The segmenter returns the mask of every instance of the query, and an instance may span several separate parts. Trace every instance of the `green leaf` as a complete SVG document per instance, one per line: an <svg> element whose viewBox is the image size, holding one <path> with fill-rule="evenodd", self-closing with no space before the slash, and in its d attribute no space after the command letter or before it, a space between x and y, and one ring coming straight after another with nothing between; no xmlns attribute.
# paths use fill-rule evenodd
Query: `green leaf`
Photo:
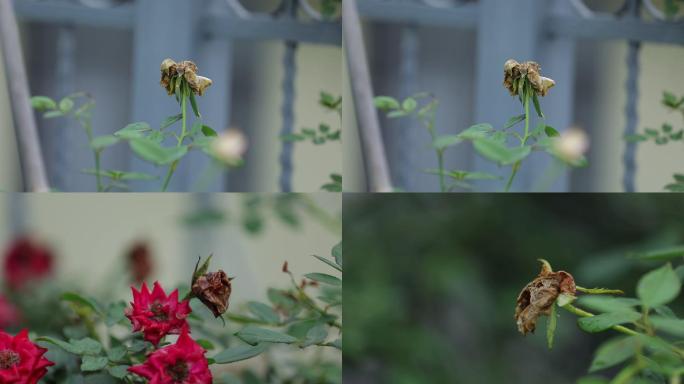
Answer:
<svg viewBox="0 0 684 384"><path fill-rule="evenodd" d="M618 312L609 312L590 317L578 318L578 326L586 332L595 333L604 331L616 325L634 322L642 316L638 312L632 311L622 311Z"/></svg>
<svg viewBox="0 0 684 384"><path fill-rule="evenodd" d="M206 125L202 125L201 131L204 135L206 137L217 137L218 135L216 131L210 127Z"/></svg>
<svg viewBox="0 0 684 384"><path fill-rule="evenodd" d="M106 135L104 136L100 136L95 138L90 142L90 146L93 150L98 151L118 143L119 139L117 137L110 135Z"/></svg>
<svg viewBox="0 0 684 384"><path fill-rule="evenodd" d="M650 316L649 319L650 322L656 329L680 338L684 338L684 320L675 318L669 318L661 316Z"/></svg>
<svg viewBox="0 0 684 384"><path fill-rule="evenodd" d="M630 135L625 135L625 140L628 142L640 142L647 141L648 139L646 136L638 134L632 134Z"/></svg>
<svg viewBox="0 0 684 384"><path fill-rule="evenodd" d="M670 140L676 141L681 140L684 136L684 130L680 130L676 132L669 135Z"/></svg>
<svg viewBox="0 0 684 384"><path fill-rule="evenodd" d="M52 99L48 97L44 96L33 96L31 100L32 107L38 111L55 110L57 107L56 102Z"/></svg>
<svg viewBox="0 0 684 384"><path fill-rule="evenodd" d="M576 296L572 294L568 293L561 293L557 298L556 303L559 307L563 307L568 304L570 304L576 300Z"/></svg>
<svg viewBox="0 0 684 384"><path fill-rule="evenodd" d="M408 113L402 110L396 110L389 112L387 115L388 118L396 118L403 117L408 115Z"/></svg>
<svg viewBox="0 0 684 384"><path fill-rule="evenodd" d="M193 92L189 92L189 97L192 109L194 113L197 118L201 118L198 108L194 93Z"/></svg>
<svg viewBox="0 0 684 384"><path fill-rule="evenodd" d="M645 128L645 131L648 136L656 137L660 134L659 133L657 130L650 128Z"/></svg>
<svg viewBox="0 0 684 384"><path fill-rule="evenodd" d="M319 324L309 329L304 340L301 344L301 347L306 347L324 342L328 336L328 332L326 328L325 324L320 324Z"/></svg>
<svg viewBox="0 0 684 384"><path fill-rule="evenodd" d="M330 285L338 286L342 286L342 281L338 278L337 277L326 274L320 273L307 273L309 274L305 274L305 277L318 282Z"/></svg>
<svg viewBox="0 0 684 384"><path fill-rule="evenodd" d="M493 127L490 124L483 123L474 125L459 133L460 137L467 140L472 140L481 138L485 138L489 133L493 131Z"/></svg>
<svg viewBox="0 0 684 384"><path fill-rule="evenodd" d="M38 337L36 341L44 341L55 345L70 353L78 355L99 355L102 350L102 345L96 340L89 338L77 339L79 340L72 339L68 342L49 337Z"/></svg>
<svg viewBox="0 0 684 384"><path fill-rule="evenodd" d="M546 125L544 129L545 133L546 133L547 137L560 137L560 133L554 128L552 126Z"/></svg>
<svg viewBox="0 0 684 384"><path fill-rule="evenodd" d="M443 150L448 147L461 143L463 140L460 135L442 135L435 138L432 143L432 147L438 150Z"/></svg>
<svg viewBox="0 0 684 384"><path fill-rule="evenodd" d="M342 243L341 241L335 245L331 250L331 254L335 259L336 262L341 268L343 264L342 246Z"/></svg>
<svg viewBox="0 0 684 384"><path fill-rule="evenodd" d="M402 105L402 109L407 112L409 113L414 111L417 106L417 102L414 98L410 97L408 97L403 101Z"/></svg>
<svg viewBox="0 0 684 384"><path fill-rule="evenodd" d="M640 300L633 298L628 298L598 295L589 295L585 296L582 296L579 300L580 305L596 311L605 312L611 312L632 311L636 306L640 304Z"/></svg>
<svg viewBox="0 0 684 384"><path fill-rule="evenodd" d="M266 343L262 343L255 345L248 345L233 347L225 350L219 353L213 357L214 361L218 364L226 364L249 359L253 357L257 356L262 353L270 346Z"/></svg>
<svg viewBox="0 0 684 384"><path fill-rule="evenodd" d="M661 261L673 259L681 259L684 255L684 245L679 246L675 246L639 253L635 254L634 256L639 259L648 260ZM678 174L674 176L677 178Z"/></svg>
<svg viewBox="0 0 684 384"><path fill-rule="evenodd" d="M43 117L43 118L48 119L65 116L64 115L61 111L57 110L52 110L54 111L49 111L44 114Z"/></svg>
<svg viewBox="0 0 684 384"><path fill-rule="evenodd" d="M667 123L663 123L665 124L662 124L661 128L664 133L668 133L672 132L673 128L671 124Z"/></svg>
<svg viewBox="0 0 684 384"><path fill-rule="evenodd" d="M101 370L106 367L109 361L106 357L98 356L84 356L81 361L81 371L86 372L92 372Z"/></svg>
<svg viewBox="0 0 684 384"><path fill-rule="evenodd" d="M96 313L102 315L103 313L98 303L94 299L86 297L74 292L66 292L61 295L61 300L73 303L77 305L89 308Z"/></svg>
<svg viewBox="0 0 684 384"><path fill-rule="evenodd" d="M291 134L282 135L281 134L280 139L287 142L292 142L301 141L305 140L305 137L301 135L293 133Z"/></svg>
<svg viewBox="0 0 684 384"><path fill-rule="evenodd" d="M161 124L160 129L163 130L174 124L178 121L182 119L182 114L178 114L167 117Z"/></svg>
<svg viewBox="0 0 684 384"><path fill-rule="evenodd" d="M530 154L531 150L531 146L515 147L509 148L505 146L505 144L489 139L482 138L474 140L474 147L482 156L492 161L505 165L509 165L522 160Z"/></svg>
<svg viewBox="0 0 684 384"><path fill-rule="evenodd" d="M643 276L639 281L637 285L637 294L644 306L651 308L668 303L678 296L681 286L681 284L677 275L672 268L671 264L668 263L660 268L652 271Z"/></svg>
<svg viewBox="0 0 684 384"><path fill-rule="evenodd" d="M279 315L269 306L260 302L252 301L247 304L249 311L253 314L259 319L267 323L271 324L275 324L279 323L280 319Z"/></svg>
<svg viewBox="0 0 684 384"><path fill-rule="evenodd" d="M207 273L213 254L210 254L200 265L201 259L198 259L195 269L192 276L192 284L194 284L197 279L201 276Z"/></svg>
<svg viewBox="0 0 684 384"><path fill-rule="evenodd" d="M341 272L342 272L342 268L340 266L333 262L327 259L317 255L313 255L314 257L328 265L337 270Z"/></svg>
<svg viewBox="0 0 684 384"><path fill-rule="evenodd" d="M636 350L637 342L636 338L632 337L625 337L608 340L597 349L589 371L590 373L617 365L625 361L634 355Z"/></svg>
<svg viewBox="0 0 684 384"><path fill-rule="evenodd" d="M130 140L130 144L131 148L138 156L147 161L149 161L158 165L164 165L169 164L183 157L187 152L188 147L184 145L179 147L164 147L154 141L144 138L135 138Z"/></svg>
<svg viewBox="0 0 684 384"><path fill-rule="evenodd" d="M555 332L557 324L557 320L558 316L557 311L557 306L555 302L551 306L551 311L548 317L547 324L547 344L549 349L552 349Z"/></svg>
<svg viewBox="0 0 684 384"><path fill-rule="evenodd" d="M504 126L504 129L507 129L512 127L525 119L525 114L521 114L521 115L514 116L508 119Z"/></svg>
<svg viewBox="0 0 684 384"><path fill-rule="evenodd" d="M667 91L663 91L663 96L662 103L666 106L667 106L671 108L677 108L678 106L678 102L677 97L673 94Z"/></svg>
<svg viewBox="0 0 684 384"><path fill-rule="evenodd" d="M207 351L209 351L215 349L215 348L214 344L210 341L205 339L197 339L196 341L201 347Z"/></svg>
<svg viewBox="0 0 684 384"><path fill-rule="evenodd" d="M322 123L320 124L319 125L319 132L324 133L328 133L330 130L330 126L327 124Z"/></svg>
<svg viewBox="0 0 684 384"><path fill-rule="evenodd" d="M107 356L110 361L114 362L118 362L124 360L126 356L127 351L125 347L123 346L118 346L113 348L112 348L108 351L107 352Z"/></svg>
<svg viewBox="0 0 684 384"><path fill-rule="evenodd" d="M107 368L108 373L115 378L119 379L123 379L128 373L128 368L131 366L125 365L119 365Z"/></svg>
<svg viewBox="0 0 684 384"><path fill-rule="evenodd" d="M544 118L544 115L541 109L537 94L536 93L532 93L532 98L535 110L537 114L540 118Z"/></svg>
<svg viewBox="0 0 684 384"><path fill-rule="evenodd" d="M378 96L374 98L374 103L375 107L383 111L396 110L400 108L399 102L395 99L391 97L385 96Z"/></svg>
<svg viewBox="0 0 684 384"><path fill-rule="evenodd" d="M253 345L264 342L275 343L285 343L289 344L297 341L297 339L289 335L276 331L259 327L253 325L249 325L236 333L236 336L247 343Z"/></svg>
<svg viewBox="0 0 684 384"><path fill-rule="evenodd" d="M115 136L124 139L142 138L144 136L144 132L150 131L151 129L148 123L142 122L137 122L128 125L122 129L114 133Z"/></svg>
<svg viewBox="0 0 684 384"><path fill-rule="evenodd" d="M71 98L65 97L60 101L59 106L60 111L64 114L65 114L72 110L73 106L74 106L74 102Z"/></svg>

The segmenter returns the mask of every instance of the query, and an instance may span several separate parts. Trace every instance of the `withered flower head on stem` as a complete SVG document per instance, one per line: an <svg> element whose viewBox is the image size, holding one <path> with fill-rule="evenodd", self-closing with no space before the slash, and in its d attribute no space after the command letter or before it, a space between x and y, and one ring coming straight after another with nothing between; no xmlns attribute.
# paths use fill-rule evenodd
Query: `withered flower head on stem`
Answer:
<svg viewBox="0 0 684 384"><path fill-rule="evenodd" d="M549 89L556 84L553 79L541 76L541 68L538 63L531 61L520 63L512 59L508 59L504 65L504 79L503 86L510 91L511 96L519 95L525 81L527 80L535 93L540 96L545 96Z"/></svg>
<svg viewBox="0 0 684 384"><path fill-rule="evenodd" d="M523 335L534 332L538 318L543 315L549 315L556 300L560 294L575 295L576 287L573 276L567 272L563 271L553 272L549 263L541 259L542 267L540 274L533 281L526 285L518 297L515 313L515 317L518 329Z"/></svg>
<svg viewBox="0 0 684 384"><path fill-rule="evenodd" d="M161 63L161 79L160 83L167 91L168 95L172 95L176 93L176 89L180 87L184 81L187 84L192 92L197 95L202 96L207 87L212 85L211 79L197 75L198 67L193 61L182 61L178 63L168 57Z"/></svg>
<svg viewBox="0 0 684 384"><path fill-rule="evenodd" d="M196 297L206 306L211 310L215 317L219 317L228 310L229 300L231 292L231 279L227 277L226 273L221 269L216 272L209 272L199 276L192 284L192 294Z"/></svg>

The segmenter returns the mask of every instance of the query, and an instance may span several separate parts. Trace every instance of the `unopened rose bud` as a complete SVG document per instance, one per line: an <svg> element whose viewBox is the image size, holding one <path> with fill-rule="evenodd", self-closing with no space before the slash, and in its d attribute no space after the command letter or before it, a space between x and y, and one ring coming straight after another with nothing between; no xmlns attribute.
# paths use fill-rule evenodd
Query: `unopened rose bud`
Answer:
<svg viewBox="0 0 684 384"><path fill-rule="evenodd" d="M556 152L564 161L573 162L582 158L588 149L589 145L589 140L585 132L577 128L571 128L562 133L559 139L555 142L554 147Z"/></svg>
<svg viewBox="0 0 684 384"><path fill-rule="evenodd" d="M242 160L242 157L246 151L248 145L246 137L239 131L234 129L230 129L227 131L219 134L212 144L212 152L217 158L229 166L238 166Z"/></svg>
<svg viewBox="0 0 684 384"><path fill-rule="evenodd" d="M215 317L220 317L228 308L231 291L231 281L223 270L219 270L216 272L209 272L198 277L192 284L192 294L196 297L206 306L211 310Z"/></svg>

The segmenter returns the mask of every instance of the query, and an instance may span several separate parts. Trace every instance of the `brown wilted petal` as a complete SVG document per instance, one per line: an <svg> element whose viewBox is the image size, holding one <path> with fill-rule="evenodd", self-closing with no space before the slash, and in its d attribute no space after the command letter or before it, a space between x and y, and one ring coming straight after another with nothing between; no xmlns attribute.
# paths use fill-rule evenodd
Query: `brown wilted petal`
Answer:
<svg viewBox="0 0 684 384"><path fill-rule="evenodd" d="M206 306L211 310L215 317L221 316L228 308L231 291L231 283L223 269L216 272L210 272L200 276L196 279L192 286L192 294L196 297Z"/></svg>
<svg viewBox="0 0 684 384"><path fill-rule="evenodd" d="M574 296L576 291L576 286L572 275L564 271L552 272L550 265L543 260L542 269L538 276L531 282L527 284L518 297L515 313L515 317L518 329L523 335L534 332L538 318L543 315L549 315L553 304L561 293L569 294Z"/></svg>
<svg viewBox="0 0 684 384"><path fill-rule="evenodd" d="M555 85L555 83L552 79L541 76L541 68L538 63L531 61L520 63L512 59L508 59L504 65L504 79L503 86L514 96L519 94L519 85L521 81L528 81L535 93L540 96L545 96L549 89Z"/></svg>
<svg viewBox="0 0 684 384"><path fill-rule="evenodd" d="M177 63L171 59L166 58L161 65L161 79L160 84L166 89L168 94L172 96L175 92L175 86L178 81L185 81L193 93L201 96L203 93L212 83L210 79L197 75L198 69L197 65L193 62L188 60Z"/></svg>

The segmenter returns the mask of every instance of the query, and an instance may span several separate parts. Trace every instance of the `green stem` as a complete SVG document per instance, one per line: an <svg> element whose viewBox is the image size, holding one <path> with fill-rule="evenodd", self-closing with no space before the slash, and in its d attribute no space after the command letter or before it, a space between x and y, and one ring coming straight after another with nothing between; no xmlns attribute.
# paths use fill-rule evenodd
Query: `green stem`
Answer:
<svg viewBox="0 0 684 384"><path fill-rule="evenodd" d="M576 307L571 304L566 304L562 308L578 316L583 317L592 317L596 315ZM629 328L619 325L615 325L610 328L617 331L628 335L633 336L641 335L641 333L635 331Z"/></svg>
<svg viewBox="0 0 684 384"><path fill-rule="evenodd" d="M185 87L181 87L181 107L182 123L182 127L181 134L178 139L177 147L181 146L186 135L186 126L187 122L186 109L186 102L187 98L186 91ZM176 160L170 165L161 190L164 193L167 189L171 179L177 167L179 160Z"/></svg>
<svg viewBox="0 0 684 384"><path fill-rule="evenodd" d="M625 293L621 290L614 289L598 288L586 288L578 286L576 286L576 290L584 293L591 294L623 294Z"/></svg>
<svg viewBox="0 0 684 384"><path fill-rule="evenodd" d="M100 171L100 151L96 149L93 150L94 154L95 164L96 181L97 191L102 193L103 188L101 176ZM82 125L85 129L89 144L92 142L93 138L92 126L90 122L85 120L82 120Z"/></svg>
<svg viewBox="0 0 684 384"><path fill-rule="evenodd" d="M524 102L525 120L524 135L521 141L521 147L525 147L526 141L529 137L529 122L530 118L529 111L529 96L525 93ZM519 161L514 164L512 168L511 173L507 182L504 192L509 192L510 188L515 177L520 167L521 162Z"/></svg>
<svg viewBox="0 0 684 384"><path fill-rule="evenodd" d="M438 166L439 170L440 186L441 192L446 192L446 187L444 178L443 151L441 150L437 150Z"/></svg>

